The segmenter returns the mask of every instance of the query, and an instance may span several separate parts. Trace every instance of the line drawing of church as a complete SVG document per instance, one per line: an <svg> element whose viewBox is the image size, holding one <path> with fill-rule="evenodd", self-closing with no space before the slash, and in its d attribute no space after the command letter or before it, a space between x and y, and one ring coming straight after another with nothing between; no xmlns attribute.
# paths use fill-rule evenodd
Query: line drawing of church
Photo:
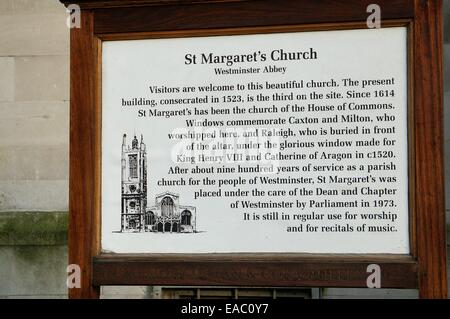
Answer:
<svg viewBox="0 0 450 319"><path fill-rule="evenodd" d="M127 135L124 133L122 144L121 171L121 232L144 232L167 233L196 233L196 207L179 205L179 195L169 191L156 195L154 206L147 206L147 151L142 134L140 142L135 135L132 141L131 146L127 145Z"/></svg>

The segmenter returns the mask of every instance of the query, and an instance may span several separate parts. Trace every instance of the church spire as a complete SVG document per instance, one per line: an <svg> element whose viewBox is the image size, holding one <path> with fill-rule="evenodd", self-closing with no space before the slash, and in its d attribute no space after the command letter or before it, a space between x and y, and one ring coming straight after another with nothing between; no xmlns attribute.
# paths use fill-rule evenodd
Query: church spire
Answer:
<svg viewBox="0 0 450 319"><path fill-rule="evenodd" d="M145 145L143 140L143 136L141 133L141 137L140 146L141 151L145 151L146 145Z"/></svg>
<svg viewBox="0 0 450 319"><path fill-rule="evenodd" d="M125 151L126 149L126 134L123 134L122 149L122 151Z"/></svg>

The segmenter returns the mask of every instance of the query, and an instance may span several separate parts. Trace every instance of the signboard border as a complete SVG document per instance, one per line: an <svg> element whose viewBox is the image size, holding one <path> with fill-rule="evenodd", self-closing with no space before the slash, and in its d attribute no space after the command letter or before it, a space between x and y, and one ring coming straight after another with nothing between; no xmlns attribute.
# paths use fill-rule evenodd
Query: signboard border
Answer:
<svg viewBox="0 0 450 319"><path fill-rule="evenodd" d="M376 263L382 268L382 288L419 288L421 297L445 297L447 293L445 261L445 221L443 167L442 78L442 31L440 13L441 1L422 1L416 0L414 19L399 19L383 22L383 27L408 25L408 108L410 227L411 255L251 254L145 254L134 255L114 254L101 254L100 239L101 213L101 42L108 40L217 35L348 29L366 27L361 23L341 23L284 25L207 29L183 30L120 32L120 23L116 32L96 33L96 10L82 10L82 28L71 30L71 111L69 264L79 264L82 270L82 288L68 290L71 298L98 298L100 285L183 285L329 287L366 287L367 265Z"/></svg>

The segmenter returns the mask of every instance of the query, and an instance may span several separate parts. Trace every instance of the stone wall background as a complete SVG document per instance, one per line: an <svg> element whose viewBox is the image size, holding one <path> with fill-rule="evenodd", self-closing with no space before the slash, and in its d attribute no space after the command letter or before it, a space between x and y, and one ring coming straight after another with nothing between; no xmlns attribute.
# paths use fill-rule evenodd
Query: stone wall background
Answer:
<svg viewBox="0 0 450 319"><path fill-rule="evenodd" d="M69 30L66 26L66 10L57 0L0 0L0 298L63 298L67 296L65 282L65 269L67 261L68 160L69 140Z"/></svg>
<svg viewBox="0 0 450 319"><path fill-rule="evenodd" d="M68 167L69 133L69 30L66 26L67 15L64 6L57 0L0 0L0 298L34 298L38 297L63 298L67 296L65 284L67 253ZM450 0L444 0L444 31L445 123L446 194L447 220L450 220ZM415 298L417 291L380 290L375 292L364 289L325 289L322 294L325 298L358 297L371 297L375 298L396 297ZM103 297L148 297L148 289L141 287L127 288L111 287L103 290Z"/></svg>
<svg viewBox="0 0 450 319"><path fill-rule="evenodd" d="M69 30L66 26L66 14L64 6L55 0L0 0L0 182L0 211L67 211L68 204L69 94Z"/></svg>

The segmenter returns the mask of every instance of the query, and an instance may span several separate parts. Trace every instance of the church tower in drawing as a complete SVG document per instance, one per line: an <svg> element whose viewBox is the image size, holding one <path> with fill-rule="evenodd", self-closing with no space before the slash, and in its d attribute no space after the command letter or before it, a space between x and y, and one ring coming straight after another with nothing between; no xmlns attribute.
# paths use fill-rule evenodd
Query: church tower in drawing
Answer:
<svg viewBox="0 0 450 319"><path fill-rule="evenodd" d="M122 142L121 169L121 232L125 233L136 232L175 233L196 233L196 207L181 205L179 202L179 194L167 191L156 195L154 205L148 207L147 198L147 156L146 145L141 134L140 142L135 135L131 142L131 146L127 144L127 135L124 133Z"/></svg>

